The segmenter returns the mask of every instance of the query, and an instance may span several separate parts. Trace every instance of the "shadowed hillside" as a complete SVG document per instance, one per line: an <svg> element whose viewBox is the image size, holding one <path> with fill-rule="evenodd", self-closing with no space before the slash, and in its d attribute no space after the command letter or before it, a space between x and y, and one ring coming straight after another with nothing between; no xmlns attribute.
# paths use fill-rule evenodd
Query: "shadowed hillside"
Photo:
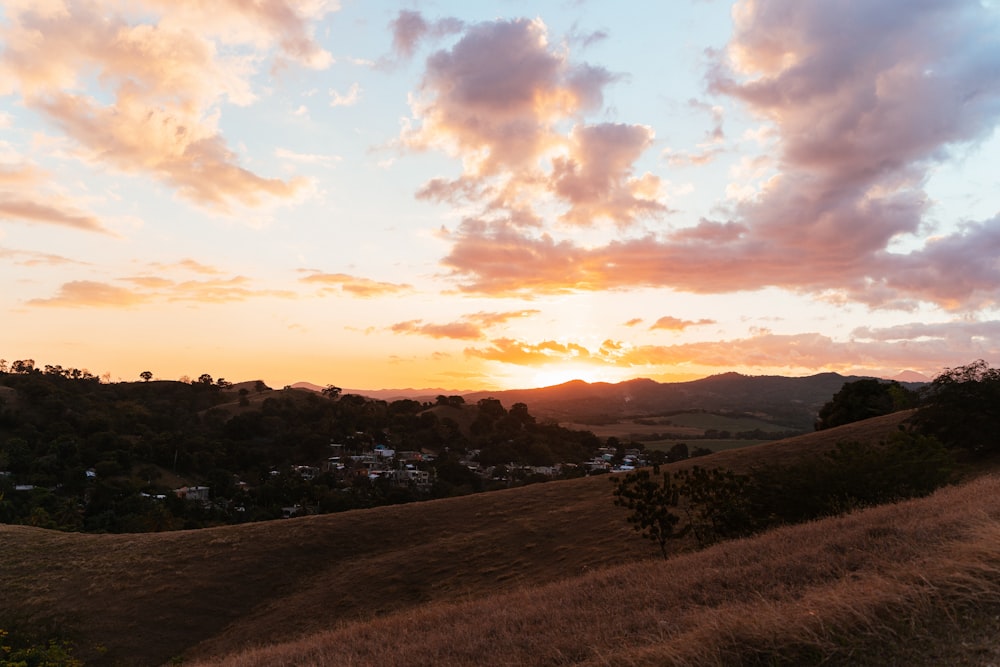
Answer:
<svg viewBox="0 0 1000 667"><path fill-rule="evenodd" d="M615 576L598 573L606 568L655 558L657 547L637 537L614 505L607 476L542 484L472 496L283 521L169 533L130 535L69 534L17 526L0 526L0 585L22 619L41 625L54 621L77 637L82 655L96 644L107 648L104 664L156 664L177 656L222 655L248 646L292 640L345 624L395 613L417 613L423 606L478 600L509 592L525 591L580 577L596 577L609 587ZM878 440L908 415L901 413L778 442L701 458L697 463L741 470L755 463L785 462L829 449L840 440Z"/></svg>
<svg viewBox="0 0 1000 667"><path fill-rule="evenodd" d="M296 642L244 652L223 659L196 663L200 667L230 667L368 665L390 666L421 665L620 665L624 666L713 665L971 666L995 664L998 657L996 612L1000 609L1000 478L991 476L917 500L874 508L842 517L781 528L748 540L738 540L670 559L612 566L596 573L538 587L527 587L476 600L432 604L365 622L355 622Z"/></svg>
<svg viewBox="0 0 1000 667"><path fill-rule="evenodd" d="M596 423L598 419L611 421L631 416L668 413L696 406L706 411L734 411L755 413L777 423L803 430L812 429L817 410L846 384L863 378L824 373L806 377L750 376L734 373L725 373L689 382L661 383L646 379L637 379L615 384L574 381L547 388L490 392L478 392L465 395L466 401L472 403L486 396L492 396L507 404L522 402L529 404L537 415L566 422ZM910 389L918 387L920 383L902 383Z"/></svg>

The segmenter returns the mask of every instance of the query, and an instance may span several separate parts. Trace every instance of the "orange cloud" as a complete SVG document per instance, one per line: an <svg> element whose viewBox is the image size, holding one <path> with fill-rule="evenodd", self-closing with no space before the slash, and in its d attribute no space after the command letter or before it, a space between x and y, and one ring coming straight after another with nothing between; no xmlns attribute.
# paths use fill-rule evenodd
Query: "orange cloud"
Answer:
<svg viewBox="0 0 1000 667"><path fill-rule="evenodd" d="M198 204L224 210L237 203L255 206L270 198L290 198L306 184L302 179L285 180L262 177L240 166L216 128L220 98L245 106L254 100L250 79L257 58L247 57L277 46L283 57L311 66L323 66L331 61L309 36L308 22L326 10L313 9L306 13L299 7L280 0L247 3L228 0L212 2L148 0L125 7L115 2L67 3L57 10L26 3L9 6L0 35L6 46L0 58L0 93L18 93L27 107L39 111L77 143L83 158L105 163L123 171L146 173L176 188L180 195ZM111 99L74 92L95 79Z"/></svg>
<svg viewBox="0 0 1000 667"><path fill-rule="evenodd" d="M414 320L393 324L389 329L395 333L421 334L437 338L449 338L463 340L474 340L482 338L488 329L504 324L512 319L530 317L541 312L536 310L522 310L505 312L482 312L465 315L459 321L443 324L426 324L421 320Z"/></svg>
<svg viewBox="0 0 1000 667"><path fill-rule="evenodd" d="M64 195L52 192L52 188L45 187L46 172L36 167L25 157L18 154L4 142L0 142L0 149L4 149L5 155L0 157L5 162L0 162L0 220L14 220L31 224L38 223L58 225L84 231L113 235L97 217L82 211Z"/></svg>
<svg viewBox="0 0 1000 667"><path fill-rule="evenodd" d="M650 326L650 330L655 330L660 329L672 331L682 331L693 326L702 326L716 323L715 320L707 319L701 319L696 321L684 320L670 316L665 316L658 319L654 324Z"/></svg>
<svg viewBox="0 0 1000 667"><path fill-rule="evenodd" d="M71 209L27 199L18 199L7 197L4 192L0 192L0 219L15 220L52 224L68 227L83 231L97 232L114 236L97 218Z"/></svg>
<svg viewBox="0 0 1000 667"><path fill-rule="evenodd" d="M554 341L545 341L538 343L529 343L508 338L501 338L491 341L491 348L467 348L464 352L466 356L492 361L529 366L546 364L554 361L583 360L590 360L593 355L584 347L574 343L561 343Z"/></svg>
<svg viewBox="0 0 1000 667"><path fill-rule="evenodd" d="M187 258L171 264L157 263L153 263L149 265L155 269L169 271L177 269L181 269L207 275L221 275L223 271L215 267L206 265L189 258Z"/></svg>
<svg viewBox="0 0 1000 667"><path fill-rule="evenodd" d="M444 324L425 324L421 319L393 324L389 329L395 333L405 333L425 335L435 338L443 338L473 340L481 338L484 330L479 326L470 322L455 322Z"/></svg>
<svg viewBox="0 0 1000 667"><path fill-rule="evenodd" d="M53 297L29 299L26 303L33 306L52 307L100 307L125 308L157 302L227 303L260 298L296 298L295 293L285 290L261 289L253 287L251 280L244 276L198 280L177 280L157 275L140 274L117 279L123 285L87 280L73 281L63 284ZM188 259L174 266L203 273L211 273L215 270Z"/></svg>
<svg viewBox="0 0 1000 667"><path fill-rule="evenodd" d="M102 307L125 308L142 304L150 301L150 297L127 288L94 281L71 281L61 286L55 296L45 299L30 299L27 305L51 307Z"/></svg>
<svg viewBox="0 0 1000 667"><path fill-rule="evenodd" d="M301 282L320 285L322 294L335 293L348 293L354 296L365 298L398 294L412 291L412 286L408 284L400 284L376 281L341 273L330 274L318 272L312 272L311 274L299 279Z"/></svg>
<svg viewBox="0 0 1000 667"><path fill-rule="evenodd" d="M31 251L17 250L0 247L0 260L4 259L8 259L16 264L29 267L40 266L88 265L87 263L61 256L48 253L43 253Z"/></svg>
<svg viewBox="0 0 1000 667"><path fill-rule="evenodd" d="M887 329L864 329L856 331L849 340L838 341L818 333L780 335L767 332L741 339L707 341L665 346L652 345L634 346L607 340L596 351L577 344L545 341L535 343L507 338L494 339L487 347L465 349L466 356L495 362L520 366L571 364L575 369L581 363L599 367L642 368L644 373L655 375L673 375L680 369L702 369L703 373L714 369L780 373L855 372L865 368L867 373L892 375L903 369L913 369L932 377L958 360L981 358L1000 360L1000 321L975 322L906 325Z"/></svg>

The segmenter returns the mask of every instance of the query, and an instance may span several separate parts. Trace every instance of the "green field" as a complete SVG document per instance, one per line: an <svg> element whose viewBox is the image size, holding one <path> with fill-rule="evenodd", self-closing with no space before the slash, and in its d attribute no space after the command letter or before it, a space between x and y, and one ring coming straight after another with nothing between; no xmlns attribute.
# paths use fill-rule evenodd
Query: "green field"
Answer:
<svg viewBox="0 0 1000 667"><path fill-rule="evenodd" d="M715 452L726 450L752 446L773 441L750 439L699 439L678 440L672 439L652 441L646 441L643 443L647 450L657 450L668 451L674 446L679 443L686 443L690 451L697 447L703 447L711 450Z"/></svg>
<svg viewBox="0 0 1000 667"><path fill-rule="evenodd" d="M793 428L774 424L758 419L750 417L732 417L709 413L682 413L663 418L677 426L702 429L726 430L731 432L752 431L758 429L765 432L780 432L794 430Z"/></svg>
<svg viewBox="0 0 1000 667"><path fill-rule="evenodd" d="M644 442L648 448L668 449L679 441L674 439L650 440L651 436L668 435L691 439L688 443L691 447L699 445L718 451L755 444L764 441L733 439L705 440L698 439L709 429L734 433L758 430L765 433L777 433L796 430L791 427L778 425L750 417L737 417L708 413L693 412L648 418L623 420L617 423L594 425L575 423L560 424L566 428L591 431L603 440L613 436L624 442L634 440Z"/></svg>

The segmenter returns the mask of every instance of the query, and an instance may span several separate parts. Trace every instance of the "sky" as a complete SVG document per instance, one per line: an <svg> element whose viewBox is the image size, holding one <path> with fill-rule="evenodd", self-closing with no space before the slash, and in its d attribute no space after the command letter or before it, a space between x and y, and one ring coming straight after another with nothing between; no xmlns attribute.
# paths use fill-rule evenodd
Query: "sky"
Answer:
<svg viewBox="0 0 1000 667"><path fill-rule="evenodd" d="M137 381L142 370L168 381L208 374L235 382L259 379L278 387L300 381L354 388L504 389L553 385L573 379L613 382L639 377L676 382L724 372L800 376L829 371L890 377L908 369L930 376L977 359L1000 363L1000 4L997 0L683 0L646 4L631 13L606 0L461 2L444 0L0 0L0 358L86 369L111 381Z"/></svg>

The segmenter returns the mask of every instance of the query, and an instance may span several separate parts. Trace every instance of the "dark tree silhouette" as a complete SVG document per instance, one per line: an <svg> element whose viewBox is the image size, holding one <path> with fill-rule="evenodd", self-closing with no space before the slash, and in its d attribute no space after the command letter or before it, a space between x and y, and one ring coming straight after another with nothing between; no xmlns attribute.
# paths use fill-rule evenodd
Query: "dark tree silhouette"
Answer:
<svg viewBox="0 0 1000 667"><path fill-rule="evenodd" d="M936 377L926 391L924 404L914 417L915 426L922 432L936 437L947 446L964 449L976 454L994 453L1000 450L1000 441L996 435L1000 430L1000 369L991 368L984 360L978 360L965 366L949 369Z"/></svg>
<svg viewBox="0 0 1000 667"><path fill-rule="evenodd" d="M816 430L821 430L887 414L911 407L915 404L916 396L897 382L870 378L847 383L820 409L816 424Z"/></svg>

